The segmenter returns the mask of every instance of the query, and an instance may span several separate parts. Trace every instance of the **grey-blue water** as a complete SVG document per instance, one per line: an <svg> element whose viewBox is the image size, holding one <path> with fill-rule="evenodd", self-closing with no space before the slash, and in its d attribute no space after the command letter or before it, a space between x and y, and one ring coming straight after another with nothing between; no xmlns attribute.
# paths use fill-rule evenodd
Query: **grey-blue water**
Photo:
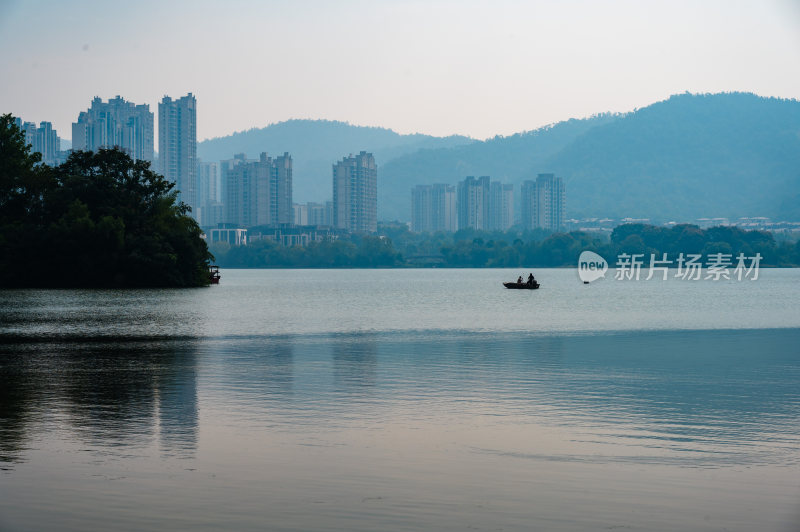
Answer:
<svg viewBox="0 0 800 532"><path fill-rule="evenodd" d="M507 291L499 284L524 272L506 270L227 270L220 286L193 290L96 291L34 290L0 292L0 530L689 530L800 531L800 270L762 270L758 281L602 281L582 286L574 270L537 270L542 290Z"/></svg>

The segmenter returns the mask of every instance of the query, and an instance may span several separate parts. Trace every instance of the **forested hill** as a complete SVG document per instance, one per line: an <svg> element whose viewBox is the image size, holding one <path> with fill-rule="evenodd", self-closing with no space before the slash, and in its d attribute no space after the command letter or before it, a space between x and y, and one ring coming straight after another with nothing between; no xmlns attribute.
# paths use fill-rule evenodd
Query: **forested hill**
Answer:
<svg viewBox="0 0 800 532"><path fill-rule="evenodd" d="M681 221L704 217L768 216L777 219L800 220L800 101L758 97L751 94L733 93L710 95L679 95L629 114L611 123L594 128L531 171L554 171L566 179L570 215L627 216Z"/></svg>
<svg viewBox="0 0 800 532"><path fill-rule="evenodd" d="M410 188L417 183L453 183L467 175L487 175L515 185L542 172L554 172L566 179L568 217L598 216L631 217L684 221L704 217L766 216L778 219L800 220L800 101L761 97L743 92L708 95L683 94L624 115L603 115L585 120L572 120L531 132L448 149L438 149L407 155L384 164L379 171L379 218L408 220L410 213Z"/></svg>
<svg viewBox="0 0 800 532"><path fill-rule="evenodd" d="M256 159L260 153L265 151L272 155L288 152L293 156L294 192L295 201L322 201L331 199L331 165L346 155L364 150L372 152L380 169L389 160L420 150L469 144L475 140L463 136L437 137L422 134L402 135L387 128L356 126L342 122L323 120L290 120L265 127L236 133L229 136L211 139L198 143L198 157L205 161L215 162L231 158L236 153L246 153L249 158Z"/></svg>
<svg viewBox="0 0 800 532"><path fill-rule="evenodd" d="M615 121L619 115L605 114L586 119L573 119L531 131L450 148L421 150L389 161L379 168L378 205L379 218L385 220L408 220L410 216L410 189L419 184L444 183L453 184L469 175L487 175L507 183L516 183L535 175L535 171L544 172L548 170L540 163L551 157L594 128Z"/></svg>

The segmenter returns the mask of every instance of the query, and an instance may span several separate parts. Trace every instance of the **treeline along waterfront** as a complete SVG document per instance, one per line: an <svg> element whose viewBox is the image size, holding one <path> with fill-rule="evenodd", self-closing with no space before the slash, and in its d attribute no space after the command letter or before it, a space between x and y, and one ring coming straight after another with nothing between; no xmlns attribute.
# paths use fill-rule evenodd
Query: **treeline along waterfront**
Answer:
<svg viewBox="0 0 800 532"><path fill-rule="evenodd" d="M352 235L331 241L313 242L305 247L295 246L289 247L270 240L260 240L245 246L230 246L224 243L213 244L211 249L221 266L236 268L356 268L391 267L575 267L581 252L587 250L599 253L613 265L620 254L643 254L648 261L652 253L660 260L666 252L668 260L675 262L680 254L701 254L704 258L715 253L730 254L734 262L740 253L748 257L761 253L761 266L791 267L800 265L800 242L777 242L771 233L764 231L748 231L734 227L724 226L702 229L694 225L656 226L641 224L620 225L607 237L586 232L550 233L542 230L526 231L487 232L467 229L452 233L411 233L405 224L379 224L379 236Z"/></svg>

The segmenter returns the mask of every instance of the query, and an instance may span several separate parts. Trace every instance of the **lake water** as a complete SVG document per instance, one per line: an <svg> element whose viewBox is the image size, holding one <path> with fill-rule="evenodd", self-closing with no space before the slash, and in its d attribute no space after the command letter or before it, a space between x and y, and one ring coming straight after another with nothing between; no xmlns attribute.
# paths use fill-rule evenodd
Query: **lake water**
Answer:
<svg viewBox="0 0 800 532"><path fill-rule="evenodd" d="M524 272L509 270L224 270L220 286L186 290L0 290L0 530L20 530L683 530L800 531L800 270L761 270L758 281L614 281L613 274L588 286L579 283L575 270L536 270L540 291L507 291L499 284Z"/></svg>

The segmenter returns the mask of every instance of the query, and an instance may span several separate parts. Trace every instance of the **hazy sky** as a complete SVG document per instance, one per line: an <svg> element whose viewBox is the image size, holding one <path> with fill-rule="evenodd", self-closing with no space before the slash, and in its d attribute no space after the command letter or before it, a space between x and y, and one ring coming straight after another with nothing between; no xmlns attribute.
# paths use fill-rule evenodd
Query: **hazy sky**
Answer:
<svg viewBox="0 0 800 532"><path fill-rule="evenodd" d="M203 139L293 118L324 118L387 127L402 133L464 134L479 138L510 134L562 120L607 111L628 111L681 92L751 91L766 96L800 98L800 0L648 1L379 1L361 2L137 1L133 2L0 0L0 112L11 112L29 121L51 120L63 138L71 138L71 123L96 94L105 100L118 94L136 103L148 103L157 117L157 102L165 95L178 97L192 91L198 99L198 138Z"/></svg>

